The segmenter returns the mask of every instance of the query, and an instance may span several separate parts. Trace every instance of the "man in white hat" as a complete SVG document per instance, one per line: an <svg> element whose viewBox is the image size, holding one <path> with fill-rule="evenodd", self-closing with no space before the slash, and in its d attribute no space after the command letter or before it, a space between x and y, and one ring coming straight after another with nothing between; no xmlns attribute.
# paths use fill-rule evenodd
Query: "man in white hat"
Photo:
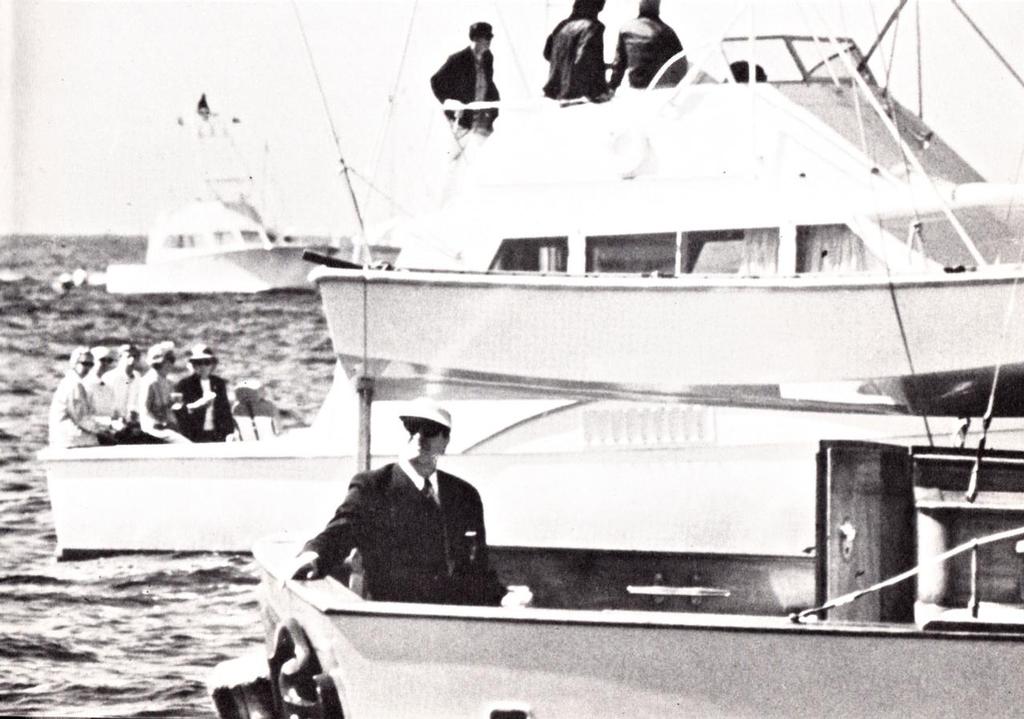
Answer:
<svg viewBox="0 0 1024 719"><path fill-rule="evenodd" d="M108 384L109 374L117 362L117 351L105 346L95 346L90 351L94 364L92 369L83 380L84 385L97 416L112 420L118 417L115 392L112 385Z"/></svg>
<svg viewBox="0 0 1024 719"><path fill-rule="evenodd" d="M235 431L225 379L213 374L218 360L207 344L196 344L190 349L188 361L193 373L179 381L175 387L176 391L181 393L183 406L176 414L182 434L194 442L222 442Z"/></svg>
<svg viewBox="0 0 1024 719"><path fill-rule="evenodd" d="M292 576L296 579L315 579L328 574L343 577L346 572L345 561L354 548L359 552L365 572L365 591L368 598L384 601L493 605L500 604L506 591L489 567L482 503L478 491L464 480L437 469L438 460L448 446L451 428L451 414L429 399L414 401L400 417L410 438L395 462L353 477L346 498L324 530L306 544Z"/></svg>
<svg viewBox="0 0 1024 719"><path fill-rule="evenodd" d="M174 390L168 376L173 369L176 358L172 342L161 342L149 348L146 359L150 369L138 380L137 409L141 431L157 442L187 443L191 441L180 434L175 411L181 407L181 397Z"/></svg>
<svg viewBox="0 0 1024 719"><path fill-rule="evenodd" d="M99 444L101 436L105 439L110 436L110 425L96 417L95 411L82 380L94 365L93 357L87 347L77 347L70 353L68 370L58 385L52 400L49 413L49 442L51 446L67 448L95 446Z"/></svg>

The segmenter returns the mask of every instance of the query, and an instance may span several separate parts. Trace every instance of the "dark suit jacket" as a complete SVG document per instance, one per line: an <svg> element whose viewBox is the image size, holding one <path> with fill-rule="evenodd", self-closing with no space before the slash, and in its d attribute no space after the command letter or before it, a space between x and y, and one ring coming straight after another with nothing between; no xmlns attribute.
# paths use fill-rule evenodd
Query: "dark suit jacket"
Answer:
<svg viewBox="0 0 1024 719"><path fill-rule="evenodd" d="M305 548L318 553L327 573L342 579L348 574L343 562L354 547L362 554L367 594L374 600L440 603L497 605L506 591L490 569L481 499L475 488L459 478L441 471L437 472L440 509L432 499L421 494L396 463L354 476L345 499L323 531L307 543Z"/></svg>
<svg viewBox="0 0 1024 719"><path fill-rule="evenodd" d="M475 101L476 78L475 59L471 48L467 47L462 50L449 56L443 65L431 78L431 89L440 103L447 99L452 99L465 103ZM481 61L487 85L485 101L496 101L501 98L493 80L493 54L488 50L483 55ZM458 124L469 129L473 125L474 112L466 111L462 115ZM485 111L492 121L498 114L497 108ZM450 120L455 118L454 112L446 111L446 115Z"/></svg>
<svg viewBox="0 0 1024 719"><path fill-rule="evenodd" d="M234 432L234 424L225 381L218 376L210 375L211 390L216 394L213 406L214 437L216 441L221 441ZM176 413L181 433L195 442L202 439L204 419L206 407L192 412L185 407ZM194 401L203 396L199 375L191 374L178 382L174 389L182 394L184 405Z"/></svg>

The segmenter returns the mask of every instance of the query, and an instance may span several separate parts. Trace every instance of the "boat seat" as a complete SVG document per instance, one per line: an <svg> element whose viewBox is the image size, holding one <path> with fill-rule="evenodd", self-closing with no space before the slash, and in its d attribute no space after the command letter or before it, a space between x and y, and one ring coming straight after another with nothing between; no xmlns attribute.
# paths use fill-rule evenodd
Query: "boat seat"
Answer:
<svg viewBox="0 0 1024 719"><path fill-rule="evenodd" d="M236 439L243 441L254 441L268 439L278 435L277 422L278 411L275 405L262 396L262 384L255 380L245 380L235 390L235 402L232 407L232 413L236 428Z"/></svg>

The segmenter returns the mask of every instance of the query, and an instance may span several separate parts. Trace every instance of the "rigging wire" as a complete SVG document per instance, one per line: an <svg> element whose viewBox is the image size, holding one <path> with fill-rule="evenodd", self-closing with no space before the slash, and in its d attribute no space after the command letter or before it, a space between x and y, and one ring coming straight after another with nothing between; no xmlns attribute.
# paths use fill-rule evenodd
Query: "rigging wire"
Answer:
<svg viewBox="0 0 1024 719"><path fill-rule="evenodd" d="M509 29L502 10L498 0L494 0L493 4L500 24L508 40L508 46L515 67L522 83L525 91L529 92L530 85L514 44L511 40L513 36Z"/></svg>
<svg viewBox="0 0 1024 719"><path fill-rule="evenodd" d="M840 52L839 56L844 63L854 85L853 96L864 151L874 160L873 153L867 146L865 124L859 101L859 89L864 93L876 114L885 126L888 116L870 92L859 73L864 66L863 62L855 69L846 52ZM917 375L904 321L897 297L895 283L893 282L891 266L887 258L882 257L885 266L889 293L897 326L911 376ZM907 150L899 135L899 130L894 125L892 129L908 175L910 170ZM842 47L819 10L818 19L825 27L833 46ZM934 446L934 439L929 420L925 413L921 417L929 444ZM886 30L896 21L895 13L886 24ZM880 43L883 32L876 43L875 48ZM883 66L889 66L884 57Z"/></svg>
<svg viewBox="0 0 1024 719"><path fill-rule="evenodd" d="M924 117L923 102L923 64L922 62L923 54L921 26L921 2L918 0L915 4L915 24L916 66L918 98L918 116L922 121Z"/></svg>
<svg viewBox="0 0 1024 719"><path fill-rule="evenodd" d="M1018 84L1024 87L1024 79L1017 73L999 50L994 45L961 6L957 0L951 0L952 4L960 13L974 31L978 34L981 39L1014 78Z"/></svg>
<svg viewBox="0 0 1024 719"><path fill-rule="evenodd" d="M338 158L356 216L360 232L360 240L365 253L364 258L368 261L370 257L370 250L367 238L365 236L363 219L359 204L351 181L350 170L341 151L341 144L317 67L296 0L292 0L292 5L312 70L322 102L335 145Z"/></svg>
<svg viewBox="0 0 1024 719"><path fill-rule="evenodd" d="M375 178L378 176L379 167L383 156L384 142L390 129L395 109L395 101L398 95L400 82L402 77L418 10L418 0L414 1L410 15L404 42L394 83L388 97L388 103L384 121L379 127L378 135L374 143L374 161L371 176ZM369 204L369 188L367 188L367 194L364 198L364 203ZM397 205L391 197L393 208Z"/></svg>
<svg viewBox="0 0 1024 719"><path fill-rule="evenodd" d="M1003 363L1003 354L1012 316L1016 305L1017 289L1019 285L1019 273L1014 277L1000 338L1000 350L997 363L994 368L992 384L989 393L985 414L982 420L982 435L979 441L977 452L965 496L968 501L974 501L978 491L978 484L989 427L993 418L997 390ZM1002 54L956 0L951 0L954 7L1016 81L1024 88L1024 81ZM1024 260L1024 243L1021 243L1017 261L1018 267ZM1016 181L1020 181L1021 167L1024 162L1024 152L1022 152L1018 165ZM1016 201L1012 200L1007 207L1006 217L1008 222Z"/></svg>

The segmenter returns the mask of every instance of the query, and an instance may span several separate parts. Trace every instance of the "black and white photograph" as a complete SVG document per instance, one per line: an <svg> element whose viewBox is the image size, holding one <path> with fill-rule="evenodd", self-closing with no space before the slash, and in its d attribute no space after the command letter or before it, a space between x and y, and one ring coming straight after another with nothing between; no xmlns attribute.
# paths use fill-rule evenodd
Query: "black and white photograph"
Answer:
<svg viewBox="0 0 1024 719"><path fill-rule="evenodd" d="M1018 716L1024 703L1024 132L1024 1L984 0L0 0L0 665L0 717L247 719L491 719Z"/></svg>

